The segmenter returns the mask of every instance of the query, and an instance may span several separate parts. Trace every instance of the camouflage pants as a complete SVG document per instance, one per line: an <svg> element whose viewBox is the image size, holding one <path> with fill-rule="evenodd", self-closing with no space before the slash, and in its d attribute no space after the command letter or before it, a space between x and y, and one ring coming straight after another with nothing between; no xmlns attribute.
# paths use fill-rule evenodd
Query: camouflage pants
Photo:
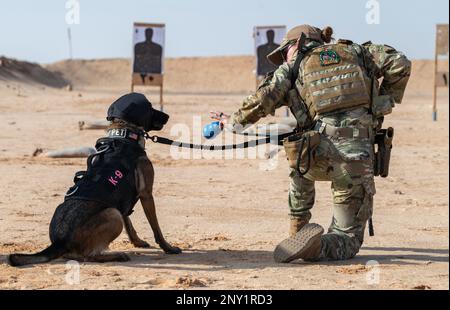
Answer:
<svg viewBox="0 0 450 310"><path fill-rule="evenodd" d="M365 228L368 220L372 216L373 198L375 191L373 175L372 154L365 160L349 160L344 158L329 139L323 137L317 152L317 159L314 165L304 177L300 177L297 171L292 169L290 175L291 181L289 193L289 204L291 217L310 218L315 199L315 181L331 181L331 187L334 205L332 222L327 233L322 236L322 250L319 260L343 260L353 258L358 252L363 242ZM371 150L369 149L367 154L371 154Z"/></svg>

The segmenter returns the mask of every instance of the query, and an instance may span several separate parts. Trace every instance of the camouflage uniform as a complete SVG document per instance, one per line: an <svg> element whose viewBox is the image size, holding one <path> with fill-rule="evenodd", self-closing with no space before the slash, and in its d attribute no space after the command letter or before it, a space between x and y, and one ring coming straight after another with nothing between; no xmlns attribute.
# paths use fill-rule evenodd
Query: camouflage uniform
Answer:
<svg viewBox="0 0 450 310"><path fill-rule="evenodd" d="M315 199L315 181L330 181L334 203L332 222L327 234L322 236L322 248L319 260L342 260L354 257L358 252L363 242L365 226L372 213L375 190L373 164L374 155L373 150L374 129L381 126L381 120L369 113L369 104L341 112L333 112L321 115L316 115L315 120L337 127L351 127L368 130L368 138L348 138L332 136L322 133L321 142L316 152L316 162L305 176L301 177L296 170L291 170L290 175L289 204L291 217L309 220ZM384 78L381 86L375 85L381 95L390 95L394 103L401 103L411 69L411 63L403 54L386 45L377 45L369 43L362 45L351 45L358 50L362 64L368 75L377 79ZM274 113L277 108L290 105L288 93L291 88L290 75L295 59L291 62L282 64L272 75L267 76L257 89L256 93L246 98L241 108L232 115L230 124L235 128L255 123L261 118ZM302 61L296 85L301 94L301 87L305 87L302 80ZM311 41L311 45L320 44Z"/></svg>

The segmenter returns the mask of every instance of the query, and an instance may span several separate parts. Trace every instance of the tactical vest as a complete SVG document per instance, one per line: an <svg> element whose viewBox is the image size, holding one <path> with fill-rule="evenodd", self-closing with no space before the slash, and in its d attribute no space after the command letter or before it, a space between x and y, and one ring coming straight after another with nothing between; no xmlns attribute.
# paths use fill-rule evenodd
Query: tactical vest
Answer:
<svg viewBox="0 0 450 310"><path fill-rule="evenodd" d="M75 185L70 188L65 196L65 200L76 199L95 201L101 203L107 208L116 208L124 215L129 215L138 200L138 192L136 187L135 172L138 158L147 154L144 150L138 143L139 135L126 129L113 129L108 132L108 137L97 140L95 148L97 152L89 157L87 161L87 170L76 173L74 180Z"/></svg>
<svg viewBox="0 0 450 310"><path fill-rule="evenodd" d="M349 41L340 41L336 44L319 46L308 52L306 56L302 61L302 70L301 74L302 84L299 88L300 94L308 107L312 117L326 113L340 110L345 111L345 110L365 105L369 106L370 100L370 95L371 81L361 64L361 57Z"/></svg>

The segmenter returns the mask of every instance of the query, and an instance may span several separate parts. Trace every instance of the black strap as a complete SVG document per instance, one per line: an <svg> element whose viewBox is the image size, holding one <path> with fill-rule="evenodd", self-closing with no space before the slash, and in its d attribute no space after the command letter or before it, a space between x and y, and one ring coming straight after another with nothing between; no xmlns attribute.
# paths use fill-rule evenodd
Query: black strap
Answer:
<svg viewBox="0 0 450 310"><path fill-rule="evenodd" d="M374 232L373 221L372 217L370 217L369 221L368 225L369 224L368 228L369 230L369 236L373 237L374 236Z"/></svg>
<svg viewBox="0 0 450 310"><path fill-rule="evenodd" d="M106 138L102 138L98 140L96 144L96 149L97 151L89 156L88 155L87 162L87 171L89 172L92 165L92 161L96 156L100 156L100 159L107 151L111 149L111 147L110 143L112 143L110 139Z"/></svg>
<svg viewBox="0 0 450 310"><path fill-rule="evenodd" d="M305 56L303 52L304 44L306 40L306 36L302 33L298 41L298 51L295 63L291 72L291 88L295 88L295 84L299 74L299 70L301 62Z"/></svg>
<svg viewBox="0 0 450 310"><path fill-rule="evenodd" d="M296 169L300 176L302 177L308 173L310 169L311 163L311 159L310 140L310 136L308 135L304 135L301 139L299 151L297 156ZM306 148L307 154L307 163L306 167L304 171L301 171L301 158L305 144L306 143L307 150Z"/></svg>
<svg viewBox="0 0 450 310"><path fill-rule="evenodd" d="M296 84L299 75L299 71L301 63L305 56L305 52L308 50L305 47L306 37L304 33L302 33L298 41L298 50L296 59L293 67L291 71L290 79L291 83L291 89L294 89L296 93L299 100L301 106L296 107L292 106L290 108L291 112L294 116L297 115L299 109L300 109L306 112L309 110L303 99L299 93ZM310 116L309 111L307 114L308 119L308 123L312 124L313 123Z"/></svg>

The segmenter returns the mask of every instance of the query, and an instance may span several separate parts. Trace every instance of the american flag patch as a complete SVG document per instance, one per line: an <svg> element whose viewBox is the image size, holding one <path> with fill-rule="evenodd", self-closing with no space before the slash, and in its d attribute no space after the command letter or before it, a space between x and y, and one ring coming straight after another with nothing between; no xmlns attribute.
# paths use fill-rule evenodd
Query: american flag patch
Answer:
<svg viewBox="0 0 450 310"><path fill-rule="evenodd" d="M134 133L129 133L129 136L128 137L135 140L138 140L138 135Z"/></svg>

